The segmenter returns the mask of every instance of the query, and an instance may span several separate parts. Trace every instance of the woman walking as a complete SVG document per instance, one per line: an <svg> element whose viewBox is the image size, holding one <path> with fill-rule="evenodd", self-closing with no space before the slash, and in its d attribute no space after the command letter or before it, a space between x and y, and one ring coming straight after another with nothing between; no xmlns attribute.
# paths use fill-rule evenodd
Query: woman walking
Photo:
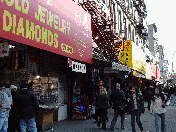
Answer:
<svg viewBox="0 0 176 132"><path fill-rule="evenodd" d="M166 125L165 116L166 110L165 108L167 100L163 93L162 93L161 89L157 87L156 89L155 87L155 94L151 102L150 113L152 116L152 112L153 113L155 117L155 120L156 132L166 132ZM161 117L161 122L160 120ZM161 123L161 128L160 126Z"/></svg>
<svg viewBox="0 0 176 132"><path fill-rule="evenodd" d="M132 132L136 132L135 127L135 118L136 116L136 121L141 131L142 132L143 130L142 124L140 120L141 113L144 113L145 109L144 108L144 104L143 99L141 94L138 94L137 89L137 87L133 86L132 87L132 91L131 89L132 95L130 95L128 101L129 99L129 104L128 102L129 108L129 114L131 114L131 122Z"/></svg>

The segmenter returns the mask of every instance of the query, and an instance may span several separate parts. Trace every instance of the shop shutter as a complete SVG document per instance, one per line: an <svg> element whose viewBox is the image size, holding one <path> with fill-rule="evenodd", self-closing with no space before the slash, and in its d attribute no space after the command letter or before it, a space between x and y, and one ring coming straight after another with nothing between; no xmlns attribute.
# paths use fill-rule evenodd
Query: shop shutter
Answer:
<svg viewBox="0 0 176 132"><path fill-rule="evenodd" d="M46 51L42 50L42 59L41 63L42 71L50 72L61 73L65 73L67 69L68 65L67 67L68 60L67 57L66 57L56 54Z"/></svg>

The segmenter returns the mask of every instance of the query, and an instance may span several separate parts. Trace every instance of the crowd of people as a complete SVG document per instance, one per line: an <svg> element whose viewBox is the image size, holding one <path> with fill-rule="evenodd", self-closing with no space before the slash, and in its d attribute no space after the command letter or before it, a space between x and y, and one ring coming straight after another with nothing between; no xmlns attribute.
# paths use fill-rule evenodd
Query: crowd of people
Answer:
<svg viewBox="0 0 176 132"><path fill-rule="evenodd" d="M39 108L39 104L37 99L34 94L33 91L34 82L30 82L29 84L26 82L25 81L21 83L20 88L19 90L15 85L10 85L12 86L6 85L1 80L0 85L0 131L3 132L24 132L28 131L33 132L37 132L35 117L38 113Z"/></svg>
<svg viewBox="0 0 176 132"><path fill-rule="evenodd" d="M94 119L96 124L99 128L102 123L102 129L107 129L106 126L107 121L108 117L107 118L108 109L114 109L114 116L111 122L110 130L114 132L116 122L118 117L120 116L121 118L121 130L125 130L125 115L131 115L131 122L132 132L136 132L135 125L135 121L136 121L141 131L142 132L144 131L143 126L140 119L141 115L145 113L144 102L144 101L148 102L148 109L151 115L154 115L155 119L156 132L166 132L166 127L165 116L167 103L170 98L165 95L162 88L158 86L155 87L151 86L147 90L146 88L142 90L142 93L139 88L139 87L131 85L129 85L129 87L125 89L118 82L116 85L116 89L114 93L113 91L109 97L108 96L106 90L107 89L103 87L103 83L104 82L100 81L99 88L99 92L97 92L94 99L95 113Z"/></svg>

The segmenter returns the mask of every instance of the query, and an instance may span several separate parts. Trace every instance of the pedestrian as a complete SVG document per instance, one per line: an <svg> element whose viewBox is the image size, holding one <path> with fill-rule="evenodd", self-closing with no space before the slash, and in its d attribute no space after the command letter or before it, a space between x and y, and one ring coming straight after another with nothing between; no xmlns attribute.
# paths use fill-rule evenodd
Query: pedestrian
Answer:
<svg viewBox="0 0 176 132"><path fill-rule="evenodd" d="M11 103L9 98L7 94L1 89L5 89L5 85L1 80L0 85L0 131L7 132L8 126L8 120L9 114L11 107Z"/></svg>
<svg viewBox="0 0 176 132"><path fill-rule="evenodd" d="M100 109L99 111L100 107L99 109L98 106L97 102L98 104L97 99L99 93L97 92L96 92L94 97L95 101L94 99L95 112L94 119L96 120L92 123L98 123L98 119L100 116L100 111L99 113Z"/></svg>
<svg viewBox="0 0 176 132"><path fill-rule="evenodd" d="M17 111L17 107L18 101L16 100L17 92L18 92L17 89L18 89L17 86L13 85L11 85L10 88L12 96L12 103L9 117L8 122L9 126L8 124L9 128L8 126L8 132L16 132L14 131L20 132L20 128L19 117L19 112Z"/></svg>
<svg viewBox="0 0 176 132"><path fill-rule="evenodd" d="M153 86L150 86L148 93L148 99L147 97L148 107L148 111L150 111L151 99L152 101L153 93Z"/></svg>
<svg viewBox="0 0 176 132"><path fill-rule="evenodd" d="M33 93L34 93L34 89L35 85L33 81L31 81L28 85L28 89Z"/></svg>
<svg viewBox="0 0 176 132"><path fill-rule="evenodd" d="M165 108L167 100L163 93L162 93L160 88L156 87L155 89L155 93L154 97L151 102L150 114L152 115L153 112L155 119L156 132L166 132L166 123L165 118L166 108ZM161 117L161 122L160 120ZM161 123L161 127L160 125Z"/></svg>
<svg viewBox="0 0 176 132"><path fill-rule="evenodd" d="M27 88L28 86L27 81L26 83L25 81L21 83L20 88L21 89L18 95L17 94L18 105L18 109L20 113L20 128L21 132L26 132L26 129L31 132L37 132L36 124L35 119L35 117L38 113L39 108L39 104L37 99L33 93Z"/></svg>
<svg viewBox="0 0 176 132"><path fill-rule="evenodd" d="M102 123L102 129L106 129L107 112L108 107L109 109L109 103L108 105L109 100L107 96L107 92L105 88L104 89L103 84L101 80L100 83L100 90L96 100L97 102L97 106L99 109L100 120L97 122L97 126L101 127L100 126Z"/></svg>
<svg viewBox="0 0 176 132"><path fill-rule="evenodd" d="M116 89L111 95L110 102L114 103L113 104L114 112L114 116L111 122L111 128L110 128L112 132L114 130L114 126L116 123L118 117L120 114L121 120L121 130L125 130L124 127L125 114L126 108L125 110L126 106L125 102L126 102L125 96L125 92L120 89L121 88L119 83L116 84Z"/></svg>
<svg viewBox="0 0 176 132"><path fill-rule="evenodd" d="M133 86L132 87L132 91L131 89L132 95L130 95L129 99L127 100L129 100L128 104L129 112L131 115L131 122L132 132L136 132L135 127L135 118L136 116L136 121L141 131L142 132L143 130L142 124L140 120L141 113L144 113L145 110L144 105L143 99L142 95L138 94L137 89L137 87Z"/></svg>

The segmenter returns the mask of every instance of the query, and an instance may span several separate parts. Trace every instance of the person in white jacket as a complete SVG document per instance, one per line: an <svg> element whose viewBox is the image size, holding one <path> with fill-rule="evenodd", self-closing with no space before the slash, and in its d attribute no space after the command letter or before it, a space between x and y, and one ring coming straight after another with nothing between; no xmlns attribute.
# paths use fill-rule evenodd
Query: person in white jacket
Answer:
<svg viewBox="0 0 176 132"><path fill-rule="evenodd" d="M155 88L155 94L151 102L150 112L151 116L153 112L153 115L154 113L155 119L156 132L166 132L166 123L165 118L166 108L165 108L167 100L166 99L166 98L162 92L160 88L156 87L158 88ZM161 121L160 119L161 117Z"/></svg>

